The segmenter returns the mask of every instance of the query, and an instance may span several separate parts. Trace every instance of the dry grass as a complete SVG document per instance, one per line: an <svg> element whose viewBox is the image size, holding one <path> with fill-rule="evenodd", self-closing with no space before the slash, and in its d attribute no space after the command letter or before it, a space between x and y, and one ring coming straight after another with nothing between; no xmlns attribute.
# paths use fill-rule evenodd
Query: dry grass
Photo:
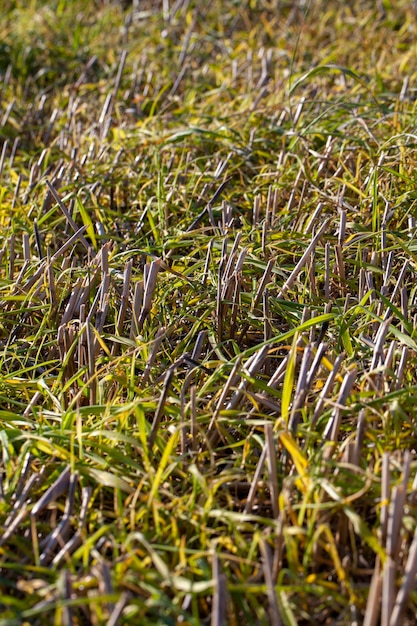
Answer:
<svg viewBox="0 0 417 626"><path fill-rule="evenodd" d="M266 2L137 2L7 1L1 10L0 291L0 468L0 625L88 624L101 625L146 624L401 625L414 623L417 607L416 409L417 387L416 301L415 82L417 71L414 4L407 2Z"/></svg>

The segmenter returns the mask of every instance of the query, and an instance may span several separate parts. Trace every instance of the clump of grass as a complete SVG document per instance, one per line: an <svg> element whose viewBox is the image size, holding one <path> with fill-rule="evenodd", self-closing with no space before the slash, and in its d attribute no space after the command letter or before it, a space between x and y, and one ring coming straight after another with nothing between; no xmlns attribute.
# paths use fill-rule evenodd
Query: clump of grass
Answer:
<svg viewBox="0 0 417 626"><path fill-rule="evenodd" d="M2 10L0 207L0 438L2 451L0 493L0 623L186 624L412 624L416 610L415 399L416 395L414 125L413 8L407 3L324 3L213 2L204 8L185 1L171 3L63 2L6 3Z"/></svg>

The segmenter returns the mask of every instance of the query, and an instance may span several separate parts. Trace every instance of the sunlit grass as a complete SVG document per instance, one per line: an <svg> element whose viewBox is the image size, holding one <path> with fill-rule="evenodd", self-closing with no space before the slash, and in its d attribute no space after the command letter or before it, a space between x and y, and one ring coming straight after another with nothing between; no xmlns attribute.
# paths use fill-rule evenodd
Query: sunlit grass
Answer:
<svg viewBox="0 0 417 626"><path fill-rule="evenodd" d="M416 399L415 92L415 10L409 2L280 2L186 2L17 2L5 2L1 11L0 290L0 624L286 624L412 624L417 610L415 592L416 509L415 496Z"/></svg>

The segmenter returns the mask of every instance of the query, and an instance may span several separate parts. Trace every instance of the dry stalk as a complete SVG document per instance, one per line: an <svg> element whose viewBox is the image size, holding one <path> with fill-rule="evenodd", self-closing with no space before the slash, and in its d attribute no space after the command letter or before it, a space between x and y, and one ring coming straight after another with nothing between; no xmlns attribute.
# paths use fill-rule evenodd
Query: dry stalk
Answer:
<svg viewBox="0 0 417 626"><path fill-rule="evenodd" d="M220 559L216 553L213 554L212 575L214 589L212 602L211 619L211 626L226 626L227 622L227 579L222 571Z"/></svg>

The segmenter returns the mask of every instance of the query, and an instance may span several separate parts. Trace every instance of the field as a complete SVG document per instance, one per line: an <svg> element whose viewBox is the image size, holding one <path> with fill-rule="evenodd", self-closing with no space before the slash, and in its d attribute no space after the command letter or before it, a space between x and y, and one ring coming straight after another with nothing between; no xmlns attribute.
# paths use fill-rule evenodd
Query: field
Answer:
<svg viewBox="0 0 417 626"><path fill-rule="evenodd" d="M249 625L410 626L417 621L417 221L417 4L404 0L297 0L177 0L118 2L114 0L3 0L0 15L0 626Z"/></svg>

